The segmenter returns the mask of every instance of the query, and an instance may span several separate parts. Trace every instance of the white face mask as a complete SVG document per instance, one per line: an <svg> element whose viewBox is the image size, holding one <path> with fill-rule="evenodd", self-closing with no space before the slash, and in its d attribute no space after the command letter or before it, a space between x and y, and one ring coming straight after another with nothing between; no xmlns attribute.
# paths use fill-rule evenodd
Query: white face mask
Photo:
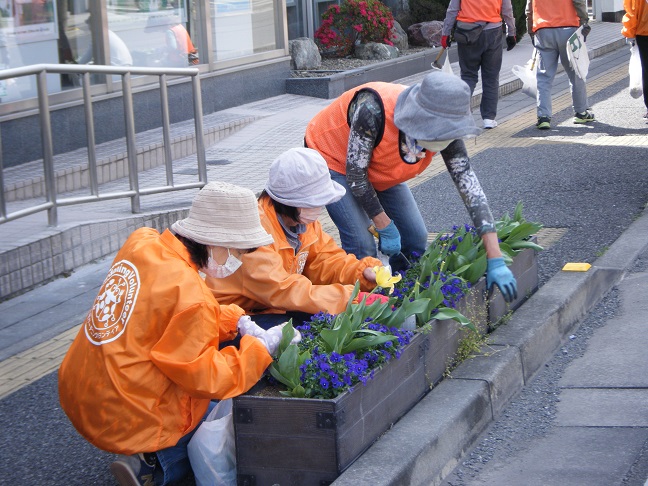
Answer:
<svg viewBox="0 0 648 486"><path fill-rule="evenodd" d="M228 257L223 265L219 264L212 258L212 247L209 247L209 255L206 267L202 269L205 274L213 278L224 278L234 274L242 264L242 261L233 256L227 248Z"/></svg>
<svg viewBox="0 0 648 486"><path fill-rule="evenodd" d="M436 153L440 152L449 146L453 141L453 140L426 141L421 140L417 140L417 143L428 151Z"/></svg>
<svg viewBox="0 0 648 486"><path fill-rule="evenodd" d="M315 222L318 218L322 210L322 206L317 208L300 208L299 219L301 223L305 224L309 224Z"/></svg>

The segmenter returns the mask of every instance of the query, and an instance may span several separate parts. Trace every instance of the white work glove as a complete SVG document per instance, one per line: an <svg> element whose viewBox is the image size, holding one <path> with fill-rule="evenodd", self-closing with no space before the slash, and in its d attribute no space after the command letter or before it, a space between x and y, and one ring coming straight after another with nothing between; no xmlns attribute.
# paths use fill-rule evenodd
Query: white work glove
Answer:
<svg viewBox="0 0 648 486"><path fill-rule="evenodd" d="M249 316L243 315L239 320L237 325L239 332L242 336L249 335L258 338L266 348L269 354L273 356L275 355L282 337L282 330L286 323L281 324L273 327L268 330L263 329L251 320ZM291 342L291 344L298 344L301 340L301 335L299 331L295 329L295 333Z"/></svg>

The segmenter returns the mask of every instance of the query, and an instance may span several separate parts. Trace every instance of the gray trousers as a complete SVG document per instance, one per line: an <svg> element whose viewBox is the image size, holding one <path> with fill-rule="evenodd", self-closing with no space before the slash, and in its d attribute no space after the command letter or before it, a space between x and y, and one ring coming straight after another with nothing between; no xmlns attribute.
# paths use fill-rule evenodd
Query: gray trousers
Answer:
<svg viewBox="0 0 648 486"><path fill-rule="evenodd" d="M537 117L552 117L552 106L551 91L558 64L559 59L569 79L574 112L581 113L587 110L588 104L585 81L578 76L570 65L567 55L567 43L570 36L576 31L577 27L540 28L535 35L535 44L539 57L539 63L537 69Z"/></svg>
<svg viewBox="0 0 648 486"><path fill-rule="evenodd" d="M457 43L461 79L469 85L472 94L478 81L479 70L481 69L482 87L482 97L480 107L482 119L496 119L499 91L499 76L502 63L502 43L503 35L501 27L483 30L477 42L471 45Z"/></svg>

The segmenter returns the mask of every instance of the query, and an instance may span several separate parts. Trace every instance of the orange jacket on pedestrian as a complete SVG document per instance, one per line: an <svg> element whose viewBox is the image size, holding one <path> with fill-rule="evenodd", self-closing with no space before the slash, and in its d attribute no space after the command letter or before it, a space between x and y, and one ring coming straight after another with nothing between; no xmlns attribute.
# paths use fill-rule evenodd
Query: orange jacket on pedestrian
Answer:
<svg viewBox="0 0 648 486"><path fill-rule="evenodd" d="M219 302L238 305L250 313L283 313L287 311L297 311L313 314L322 311L337 315L346 308L355 283L358 279L364 292L374 288L375 284L368 281L362 276L364 269L382 265L378 259L367 257L360 260L341 249L328 234L324 232L319 221L306 225L306 231L300 235L301 246L297 254L286 238L270 198L266 196L259 200L261 222L266 231L274 237L274 243L242 256L243 264L239 270L229 277L222 279L206 278L206 282Z"/></svg>
<svg viewBox="0 0 648 486"><path fill-rule="evenodd" d="M528 28L534 33L538 30L544 28L569 27L579 27L579 25L587 20L587 12L584 0L528 0L526 8Z"/></svg>
<svg viewBox="0 0 648 486"><path fill-rule="evenodd" d="M648 3L644 0L624 0L624 4L625 14L622 20L623 26L621 34L628 38L634 38L638 35L643 36L648 36Z"/></svg>
<svg viewBox="0 0 648 486"><path fill-rule="evenodd" d="M93 305L59 370L59 394L62 407L79 433L99 449L121 454L152 452L176 445L179 439L194 429L202 419L212 399L225 399L244 393L258 381L272 360L263 344L255 338L243 335L239 348L226 347L219 351L219 343L234 338L237 333L237 323L244 311L236 306L220 306L201 278L184 245L168 229L161 235L153 229L143 227L132 234L118 253Z"/></svg>
<svg viewBox="0 0 648 486"><path fill-rule="evenodd" d="M427 152L425 157L414 163L408 163L401 158L399 144L399 131L394 122L394 111L398 96L407 86L392 83L372 82L345 92L314 117L307 126L305 139L307 147L317 150L325 159L329 168L341 174L346 174L347 148L350 132L348 109L355 96L362 90L372 90L379 96L383 104L385 117L383 133L372 153L368 169L368 179L376 190L383 191L415 177L428 167L434 154Z"/></svg>
<svg viewBox="0 0 648 486"><path fill-rule="evenodd" d="M501 14L502 4L502 0L462 0L460 10L457 16L457 20L464 22L473 23L480 22L499 23L502 19Z"/></svg>

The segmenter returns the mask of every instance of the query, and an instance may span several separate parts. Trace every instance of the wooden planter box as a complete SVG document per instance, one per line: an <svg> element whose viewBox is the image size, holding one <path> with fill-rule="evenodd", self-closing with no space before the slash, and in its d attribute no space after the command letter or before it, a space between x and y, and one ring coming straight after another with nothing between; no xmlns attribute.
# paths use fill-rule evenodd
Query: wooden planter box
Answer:
<svg viewBox="0 0 648 486"><path fill-rule="evenodd" d="M384 432L419 401L428 390L424 369L424 337L419 334L404 349L399 359L394 359L364 385L358 384L352 392L346 392L334 399L300 399L254 395L255 388L249 393L235 398L233 411L236 445L238 484L248 486L276 485L287 486L327 485L331 483L349 466Z"/></svg>
<svg viewBox="0 0 648 486"><path fill-rule="evenodd" d="M330 484L394 423L414 406L442 377L464 334L456 321L435 321L429 333L416 335L402 353L400 359L393 360L364 385L357 385L352 392L346 392L334 399L298 399L263 395L261 391L265 385L261 382L249 392L234 399L233 413L236 444L238 486L322 486ZM494 317L501 318L508 310L503 300L500 307L496 293L488 302L485 286L485 279L481 279L458 305L458 309L483 331L487 331ZM509 305L509 309L516 308L537 289L538 283L536 258L534 250L526 250L518 255L511 267L518 283L518 299Z"/></svg>
<svg viewBox="0 0 648 486"><path fill-rule="evenodd" d="M537 258L535 250L527 249L518 254L514 259L510 268L517 280L518 292L518 298L512 302L507 304L498 289L494 292L488 303L488 318L490 327L494 327L506 314L516 309L538 289L539 282ZM531 241L537 244L537 238L533 237Z"/></svg>

